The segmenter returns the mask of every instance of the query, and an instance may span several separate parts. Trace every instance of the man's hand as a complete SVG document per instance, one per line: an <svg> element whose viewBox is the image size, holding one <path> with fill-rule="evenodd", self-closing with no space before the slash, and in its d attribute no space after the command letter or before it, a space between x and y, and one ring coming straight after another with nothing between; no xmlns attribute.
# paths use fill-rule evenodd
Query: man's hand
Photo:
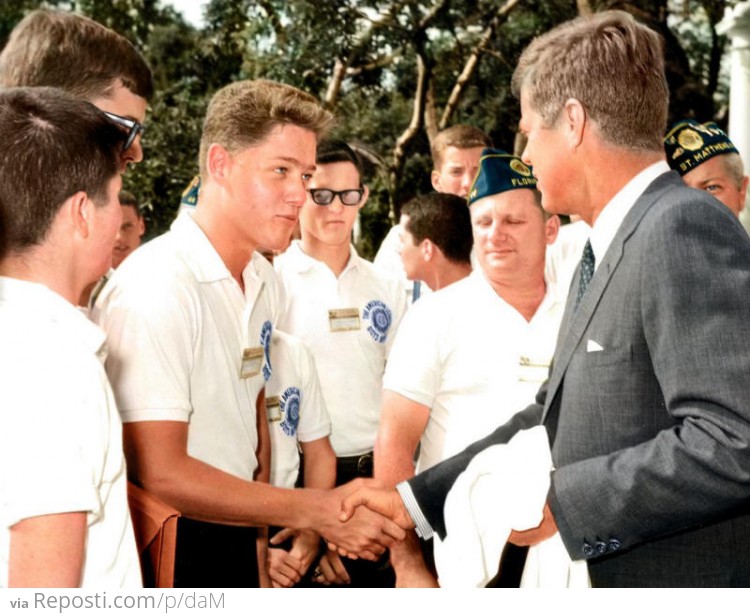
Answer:
<svg viewBox="0 0 750 614"><path fill-rule="evenodd" d="M369 485L362 485L343 500L340 520L348 522L352 515L366 508L392 520L401 529L402 535L407 530L413 529L415 525L395 488L386 489L373 487Z"/></svg>
<svg viewBox="0 0 750 614"><path fill-rule="evenodd" d="M525 531L512 531L509 537L508 541L517 546L532 546L548 539L558 532L557 526L548 504L545 504L543 512L543 518L539 526Z"/></svg>
<svg viewBox="0 0 750 614"><path fill-rule="evenodd" d="M343 585L351 583L350 577L339 556L334 550L328 550L320 560L313 575L313 582L327 586L332 585Z"/></svg>
<svg viewBox="0 0 750 614"><path fill-rule="evenodd" d="M301 566L299 560L294 557L288 552L280 548L269 548L268 553L268 571L272 584L273 588L290 588L299 582L302 576L300 572Z"/></svg>
<svg viewBox="0 0 750 614"><path fill-rule="evenodd" d="M371 480L357 479L324 494L326 507L330 511L316 530L329 542L329 546L337 549L340 554L353 558L363 558L367 560L376 561L386 548L396 541L404 540L406 531L388 516L359 503L359 498L349 498L354 492L373 482ZM344 506L344 501L350 499L354 503L348 508Z"/></svg>
<svg viewBox="0 0 750 614"><path fill-rule="evenodd" d="M320 538L318 534L310 530L299 531L291 529L283 529L271 538L270 545L278 545L292 537L292 546L289 552L279 548L270 548L268 560L269 573L274 587L290 587L298 583L307 571L317 554Z"/></svg>

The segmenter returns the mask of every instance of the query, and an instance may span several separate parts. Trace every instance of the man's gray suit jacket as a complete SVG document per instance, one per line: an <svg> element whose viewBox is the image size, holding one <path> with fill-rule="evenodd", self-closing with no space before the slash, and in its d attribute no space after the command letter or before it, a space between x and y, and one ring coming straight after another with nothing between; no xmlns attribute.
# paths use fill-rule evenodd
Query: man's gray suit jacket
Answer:
<svg viewBox="0 0 750 614"><path fill-rule="evenodd" d="M623 221L577 310L573 309L579 274L574 279L548 381L541 388L536 401L486 438L408 482L422 510L439 535L444 536L443 504L452 484L477 452L492 444L507 442L518 430L544 423L551 438L554 469L548 501L567 549L573 559L587 559L593 586L750 586L750 238L730 211L706 193L687 188L673 171L654 180Z"/></svg>

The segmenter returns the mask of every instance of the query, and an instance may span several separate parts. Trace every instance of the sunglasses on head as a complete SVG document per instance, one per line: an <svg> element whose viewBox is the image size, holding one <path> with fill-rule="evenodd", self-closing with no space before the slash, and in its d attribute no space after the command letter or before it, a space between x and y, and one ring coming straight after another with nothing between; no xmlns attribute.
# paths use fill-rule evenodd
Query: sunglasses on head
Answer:
<svg viewBox="0 0 750 614"><path fill-rule="evenodd" d="M134 119L125 117L109 112L104 112L105 115L114 123L127 130L127 136L123 147L123 151L128 150L132 145L137 137L145 132L145 127Z"/></svg>
<svg viewBox="0 0 750 614"><path fill-rule="evenodd" d="M313 202L318 205L325 206L330 205L337 195L344 206L356 206L361 202L364 192L364 188L354 189L350 189L338 191L322 188L315 188L307 190L311 195Z"/></svg>

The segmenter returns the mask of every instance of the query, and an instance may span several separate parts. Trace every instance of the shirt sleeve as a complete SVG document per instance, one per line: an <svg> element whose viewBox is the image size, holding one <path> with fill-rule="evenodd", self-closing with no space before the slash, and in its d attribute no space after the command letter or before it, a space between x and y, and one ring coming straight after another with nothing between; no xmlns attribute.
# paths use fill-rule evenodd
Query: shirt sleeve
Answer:
<svg viewBox="0 0 750 614"><path fill-rule="evenodd" d="M418 303L414 305L404 317L396 335L386 366L383 384L383 389L395 392L411 400L431 408L440 384L440 363L438 337L429 317L429 312Z"/></svg>
<svg viewBox="0 0 750 614"><path fill-rule="evenodd" d="M0 474L0 516L3 527L9 528L24 519L45 515L74 512L87 512L94 518L102 512L98 491L102 462L106 452L108 426L106 409L101 404L107 402L104 375L94 356L81 356L64 348L53 348L28 342L44 354L32 356L30 350L5 354L0 359L0 371L16 375L4 379L0 392L0 456L4 469Z"/></svg>
<svg viewBox="0 0 750 614"><path fill-rule="evenodd" d="M193 331L197 328L195 315L200 307L198 299L193 297L185 284L170 283L160 284L147 280L127 278L122 280L116 275L107 285L92 314L92 319L107 332L108 353L106 368L123 422L132 422L154 420L189 421L192 410L190 399L190 378L194 353Z"/></svg>
<svg viewBox="0 0 750 614"><path fill-rule="evenodd" d="M305 443L320 439L331 435L331 424L322 392L320 386L315 365L310 352L300 340L299 349L299 362L303 385L302 396L302 408L298 433L298 441Z"/></svg>

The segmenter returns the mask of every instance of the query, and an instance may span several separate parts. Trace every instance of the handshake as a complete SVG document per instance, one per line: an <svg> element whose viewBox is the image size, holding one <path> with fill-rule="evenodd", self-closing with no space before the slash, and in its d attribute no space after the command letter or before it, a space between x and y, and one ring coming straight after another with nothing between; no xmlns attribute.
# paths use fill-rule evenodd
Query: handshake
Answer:
<svg viewBox="0 0 750 614"><path fill-rule="evenodd" d="M310 528L318 532L328 542L329 548L336 550L340 555L352 558L361 558L374 561L389 547L405 538L406 531L414 528L414 524L395 488L380 488L378 483L371 479L357 479L331 491L317 491L314 496L320 497L319 504L311 506Z"/></svg>

